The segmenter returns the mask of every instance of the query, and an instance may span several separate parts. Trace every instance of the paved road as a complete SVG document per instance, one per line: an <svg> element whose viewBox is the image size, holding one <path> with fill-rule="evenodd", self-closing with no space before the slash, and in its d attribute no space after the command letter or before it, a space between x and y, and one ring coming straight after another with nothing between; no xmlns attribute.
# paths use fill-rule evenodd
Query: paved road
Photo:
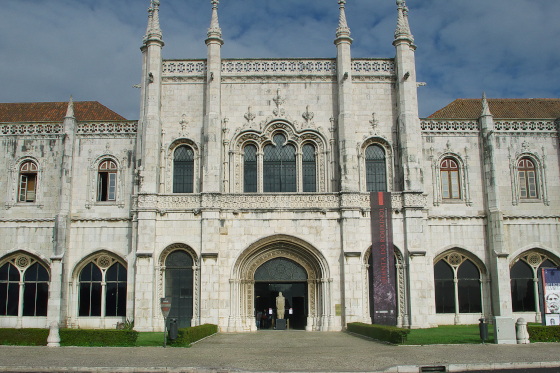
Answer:
<svg viewBox="0 0 560 373"><path fill-rule="evenodd" d="M448 371L475 370L484 370L498 367L504 367L517 368L521 362L524 368L529 362L533 368L541 368L541 362L548 362L554 366L560 366L560 344L554 343L522 345L493 345L392 346L364 339L341 332L263 331L255 333L218 334L200 342L188 349L180 348L143 347L139 348L97 348L65 347L57 348L0 346L0 371L28 370L39 371L75 371L78 366L80 371L128 371L177 372L182 371L211 372L243 371L264 372L369 372L380 371L419 372L419 366L446 366Z"/></svg>

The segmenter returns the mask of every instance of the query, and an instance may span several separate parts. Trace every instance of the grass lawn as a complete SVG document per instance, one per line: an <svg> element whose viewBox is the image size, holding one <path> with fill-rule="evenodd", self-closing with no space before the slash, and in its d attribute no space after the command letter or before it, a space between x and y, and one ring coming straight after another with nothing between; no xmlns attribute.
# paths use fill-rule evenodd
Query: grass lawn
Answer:
<svg viewBox="0 0 560 373"><path fill-rule="evenodd" d="M136 343L136 347L144 347L159 346L163 346L164 340L164 332L141 332L138 336Z"/></svg>
<svg viewBox="0 0 560 373"><path fill-rule="evenodd" d="M479 336L479 327L477 323L476 325L454 325L440 326L436 328L424 329L412 329L405 344L408 345L446 344L480 344L481 340ZM493 325L488 325L489 329L489 340L485 341L485 343L494 343L493 332Z"/></svg>

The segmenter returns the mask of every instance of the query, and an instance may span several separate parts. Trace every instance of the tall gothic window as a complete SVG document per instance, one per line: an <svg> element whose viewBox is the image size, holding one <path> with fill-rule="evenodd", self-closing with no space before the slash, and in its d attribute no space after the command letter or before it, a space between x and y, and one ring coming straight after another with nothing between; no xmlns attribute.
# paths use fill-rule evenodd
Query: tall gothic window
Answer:
<svg viewBox="0 0 560 373"><path fill-rule="evenodd" d="M458 165L456 161L450 158L445 158L447 159L442 160L440 167L441 181L442 199L461 199L460 191L459 170Z"/></svg>
<svg viewBox="0 0 560 373"><path fill-rule="evenodd" d="M480 272L477 266L471 261L465 257L457 253L451 253L437 262L434 267L435 292L436 304L436 313L482 313L482 302L481 279Z"/></svg>
<svg viewBox="0 0 560 373"><path fill-rule="evenodd" d="M18 202L35 202L36 197L37 179L38 169L36 163L31 161L27 161L21 165L20 169L19 178L19 193Z"/></svg>
<svg viewBox="0 0 560 373"><path fill-rule="evenodd" d="M248 145L244 147L244 193L257 193L257 148L253 145Z"/></svg>
<svg viewBox="0 0 560 373"><path fill-rule="evenodd" d="M381 146L377 145L369 145L365 151L366 173L366 183L368 192L387 192L386 169L386 161L385 152Z"/></svg>
<svg viewBox="0 0 560 373"><path fill-rule="evenodd" d="M285 144L286 140L285 136L281 134L276 134L273 138L273 144L265 146L264 150L263 171L264 172L263 181L264 192L297 192L296 173L296 166L295 147L289 144Z"/></svg>
<svg viewBox="0 0 560 373"><path fill-rule="evenodd" d="M316 165L315 148L312 144L307 144L303 146L302 153L302 162L303 184L303 192L316 192Z"/></svg>
<svg viewBox="0 0 560 373"><path fill-rule="evenodd" d="M105 255L103 255L87 264L81 271L79 275L79 316L95 316L99 317L110 316L126 317L127 270L124 266L115 260Z"/></svg>
<svg viewBox="0 0 560 373"><path fill-rule="evenodd" d="M518 163L519 189L520 199L534 199L538 198L537 188L536 171L534 163L530 159L526 158L522 158Z"/></svg>
<svg viewBox="0 0 560 373"><path fill-rule="evenodd" d="M0 268L0 316L47 316L49 277L48 270L36 261L25 256L18 256L11 260ZM24 297L20 298L20 287ZM23 282L19 282L23 275ZM21 308L22 314L19 314Z"/></svg>
<svg viewBox="0 0 560 373"><path fill-rule="evenodd" d="M116 201L117 174L117 166L115 162L111 160L105 160L100 163L98 171L98 180L97 197L97 201Z"/></svg>
<svg viewBox="0 0 560 373"><path fill-rule="evenodd" d="M193 193L194 189L194 151L188 146L178 146L174 153L174 164L173 168L174 170L173 179L173 193Z"/></svg>

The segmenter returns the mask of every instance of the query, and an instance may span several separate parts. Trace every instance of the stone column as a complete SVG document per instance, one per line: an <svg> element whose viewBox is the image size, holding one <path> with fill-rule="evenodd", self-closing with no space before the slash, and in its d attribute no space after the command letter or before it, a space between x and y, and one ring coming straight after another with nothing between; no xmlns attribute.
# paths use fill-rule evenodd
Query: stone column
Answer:
<svg viewBox="0 0 560 373"><path fill-rule="evenodd" d="M61 322L62 298L62 286L63 282L62 273L62 257L51 257L51 268L49 290L49 295L47 313L47 324L50 325L54 322L59 323ZM68 302L70 308L77 307L77 303L75 304ZM72 312L69 308L66 312Z"/></svg>
<svg viewBox="0 0 560 373"><path fill-rule="evenodd" d="M137 253L136 265L135 294L135 330L141 332L151 332L155 330L160 330L164 325L153 326L153 320L157 318L157 313L162 311L154 309L154 304L159 303L159 299L153 299L157 296L154 287L154 274L155 270L151 253Z"/></svg>

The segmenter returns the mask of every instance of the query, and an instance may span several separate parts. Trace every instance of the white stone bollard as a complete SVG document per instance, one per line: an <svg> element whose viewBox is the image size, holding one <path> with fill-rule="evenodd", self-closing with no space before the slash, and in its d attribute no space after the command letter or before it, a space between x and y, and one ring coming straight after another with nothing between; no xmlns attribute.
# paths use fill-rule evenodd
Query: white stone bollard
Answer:
<svg viewBox="0 0 560 373"><path fill-rule="evenodd" d="M517 344L528 344L530 343L528 330L527 329L527 323L524 318L519 318L517 321Z"/></svg>
<svg viewBox="0 0 560 373"><path fill-rule="evenodd" d="M59 334L59 327L57 322L52 322L50 326L50 330L49 335L47 341L47 347L60 347L60 342L61 340Z"/></svg>

